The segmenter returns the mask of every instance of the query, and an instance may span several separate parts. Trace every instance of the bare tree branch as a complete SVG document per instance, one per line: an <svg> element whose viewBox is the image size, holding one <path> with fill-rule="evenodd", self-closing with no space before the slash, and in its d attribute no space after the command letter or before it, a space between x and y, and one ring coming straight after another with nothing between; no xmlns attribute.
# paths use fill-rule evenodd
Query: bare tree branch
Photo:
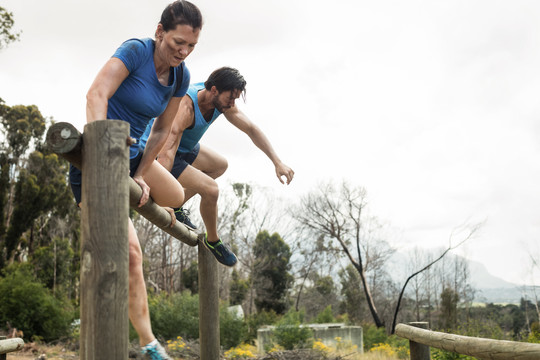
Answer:
<svg viewBox="0 0 540 360"><path fill-rule="evenodd" d="M392 325L391 334L394 334L398 315L402 299L407 286L410 280L419 274L428 269L436 263L445 257L446 254L452 250L460 246L467 241L472 238L475 233L479 230L482 224L476 224L470 228L467 236L456 245L452 245L452 239L454 235L455 229L452 232L449 239L449 246L443 251L439 257L428 264L421 269L415 272L408 277L405 282L400 293L396 306Z"/></svg>

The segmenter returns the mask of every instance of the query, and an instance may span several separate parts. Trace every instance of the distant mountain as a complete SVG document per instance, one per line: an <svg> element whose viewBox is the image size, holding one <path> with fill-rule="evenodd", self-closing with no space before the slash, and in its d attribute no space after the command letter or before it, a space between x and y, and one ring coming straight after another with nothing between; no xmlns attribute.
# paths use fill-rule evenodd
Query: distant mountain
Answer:
<svg viewBox="0 0 540 360"><path fill-rule="evenodd" d="M504 280L490 274L484 265L478 262L464 259L468 264L471 284L476 291L475 302L484 303L509 303L518 304L523 296L531 301L533 292L531 286L521 286ZM408 268L407 264L408 260L406 254L398 253L393 256L391 263L391 274L394 274L394 280L398 280L401 285L404 279L411 274L404 274L404 269ZM448 260L457 257L457 255L449 255ZM540 297L540 287L537 287L537 292Z"/></svg>
<svg viewBox="0 0 540 360"><path fill-rule="evenodd" d="M530 293L531 287L526 287L511 283L490 274L484 265L478 262L467 260L471 277L471 282L473 286L477 291L475 298L475 302L490 303L510 303L519 304L522 297L527 296L526 293Z"/></svg>
<svg viewBox="0 0 540 360"><path fill-rule="evenodd" d="M507 288L516 288L518 285L506 281L490 274L484 265L476 261L466 260L468 264L471 277L471 282L475 288L480 289Z"/></svg>

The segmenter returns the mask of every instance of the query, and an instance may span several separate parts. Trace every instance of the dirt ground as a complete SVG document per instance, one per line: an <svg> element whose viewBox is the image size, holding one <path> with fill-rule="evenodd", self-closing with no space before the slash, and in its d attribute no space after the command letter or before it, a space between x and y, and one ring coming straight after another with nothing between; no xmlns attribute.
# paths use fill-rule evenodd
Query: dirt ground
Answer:
<svg viewBox="0 0 540 360"><path fill-rule="evenodd" d="M70 360L79 359L79 356L74 352L67 349L61 345L50 346L46 346L38 345L31 343L29 343L24 346L23 350L17 352L7 353L7 360L66 360Z"/></svg>

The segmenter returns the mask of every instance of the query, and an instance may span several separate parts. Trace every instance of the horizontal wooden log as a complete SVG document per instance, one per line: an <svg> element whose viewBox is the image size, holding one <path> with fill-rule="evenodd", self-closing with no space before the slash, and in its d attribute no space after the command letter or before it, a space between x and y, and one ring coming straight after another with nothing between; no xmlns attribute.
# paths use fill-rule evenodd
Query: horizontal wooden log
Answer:
<svg viewBox="0 0 540 360"><path fill-rule="evenodd" d="M136 211L161 229L177 239L191 246L196 246L200 235L189 229L183 224L179 222L175 223L174 227L170 228L171 218L170 213L158 205L150 198L146 204L141 207L137 206L143 190L130 177L130 206ZM47 133L46 140L47 144L51 150L64 158L78 168L81 168L81 159L82 137L80 133L72 124L65 122L59 122L51 126ZM125 140L129 142L130 138Z"/></svg>
<svg viewBox="0 0 540 360"><path fill-rule="evenodd" d="M502 359L525 360L536 360L540 359L540 344L527 343L479 338L450 334L426 330L403 324L397 324L395 332L398 336L423 344L440 349L475 357L479 359Z"/></svg>
<svg viewBox="0 0 540 360"><path fill-rule="evenodd" d="M23 339L19 338L12 338L8 339L0 340L0 354L5 354L11 352L18 351L22 349L24 345L24 343Z"/></svg>

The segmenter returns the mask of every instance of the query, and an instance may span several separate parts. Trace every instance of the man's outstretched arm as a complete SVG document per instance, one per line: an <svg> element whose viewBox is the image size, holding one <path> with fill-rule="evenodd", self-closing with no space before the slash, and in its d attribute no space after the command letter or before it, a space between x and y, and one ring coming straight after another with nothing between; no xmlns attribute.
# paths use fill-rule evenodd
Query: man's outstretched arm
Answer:
<svg viewBox="0 0 540 360"><path fill-rule="evenodd" d="M254 124L250 119L235 106L223 112L227 120L249 136L252 141L260 150L264 152L274 165L277 177L282 184L285 182L282 177L286 177L286 183L288 184L293 180L294 172L291 168L282 162L273 148L269 140L259 127Z"/></svg>

